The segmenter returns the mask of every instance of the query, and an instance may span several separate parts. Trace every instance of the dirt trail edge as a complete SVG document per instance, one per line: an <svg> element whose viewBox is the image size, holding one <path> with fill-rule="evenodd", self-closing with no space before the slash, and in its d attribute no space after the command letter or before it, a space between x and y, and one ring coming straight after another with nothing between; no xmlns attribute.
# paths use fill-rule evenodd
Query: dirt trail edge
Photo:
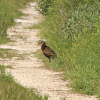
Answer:
<svg viewBox="0 0 100 100"><path fill-rule="evenodd" d="M28 4L25 9L21 10L24 14L20 19L16 19L15 21L17 24L17 25L11 28L9 28L7 33L8 35L8 37L13 41L5 45L0 45L0 48L6 49L10 49L17 50L17 54L21 55L21 56L16 56L16 53L11 59L9 58L2 59L2 63L5 65L8 65L13 66L13 69L6 69L6 73L10 73L18 83L25 87L32 88L33 88L42 95L48 95L49 99L50 100L59 100L63 98L66 98L66 100L97 100L94 96L90 96L78 94L77 93L75 94L70 91L70 88L69 88L65 85L69 83L66 81L61 80L61 76L60 78L61 72L54 72L43 68L40 66L43 66L43 62L36 57L35 54L35 52L41 48L37 46L37 42L40 38L36 36L39 34L39 29L30 29L29 27L40 23L43 17L35 8L36 3L32 3L32 2ZM24 56L22 60L22 58L22 54Z"/></svg>

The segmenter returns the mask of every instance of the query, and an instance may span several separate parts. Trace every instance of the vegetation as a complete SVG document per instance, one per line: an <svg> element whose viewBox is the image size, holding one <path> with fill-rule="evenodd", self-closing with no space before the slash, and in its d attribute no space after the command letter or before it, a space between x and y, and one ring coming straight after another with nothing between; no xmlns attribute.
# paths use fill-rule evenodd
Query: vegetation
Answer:
<svg viewBox="0 0 100 100"><path fill-rule="evenodd" d="M20 85L16 83L15 82L13 78L14 77L9 76L11 75L6 76L5 73L5 68L9 68L8 67L1 65L0 66L0 73L1 71L0 76L0 100L47 100L47 97L44 98L44 99L40 96L35 94L34 90L32 90L25 88Z"/></svg>
<svg viewBox="0 0 100 100"><path fill-rule="evenodd" d="M38 0L38 9L41 13L45 15L45 19L41 24L41 37L47 40L47 45L49 45L57 54L57 58L50 63L45 61L46 67L54 69L58 71L64 71L64 79L71 79L71 81L72 81L70 85L73 89L73 91L79 92L85 94L94 95L98 95L96 96L100 97L100 50L100 0Z"/></svg>
<svg viewBox="0 0 100 100"><path fill-rule="evenodd" d="M32 1L34 0L20 0L22 1L18 0L0 0L0 45L1 43L5 43L9 42L9 39L8 39L4 36L8 35L5 33L7 33L7 29L14 24L14 19L22 15L23 14L19 11L17 10L25 6L27 2Z"/></svg>
<svg viewBox="0 0 100 100"><path fill-rule="evenodd" d="M16 50L8 49L4 49L0 48L0 58L9 58L10 59L14 57L19 57L16 59L22 59L20 60L25 59L25 57L27 54L26 53L22 54L18 54L18 51Z"/></svg>
<svg viewBox="0 0 100 100"><path fill-rule="evenodd" d="M12 67L0 65L0 100L47 100L47 97L42 98L38 93L37 96L33 88L32 90L31 90L23 87L14 81L13 77L10 75L5 75L5 68L10 68ZM32 1L34 0L0 0L0 44L6 43L10 41L11 40L6 37L7 29L13 25L14 23L14 19L22 15L22 13L17 9L23 8L26 4L27 2ZM10 58L14 56L14 53L16 53L16 50L13 54L10 49L4 50L5 49L0 49L0 58L10 57L8 58ZM18 54L17 56L19 56Z"/></svg>

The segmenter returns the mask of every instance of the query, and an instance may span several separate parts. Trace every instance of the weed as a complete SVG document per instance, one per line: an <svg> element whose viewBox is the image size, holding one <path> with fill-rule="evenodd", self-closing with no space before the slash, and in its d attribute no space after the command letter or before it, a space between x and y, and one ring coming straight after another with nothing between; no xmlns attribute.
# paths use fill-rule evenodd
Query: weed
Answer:
<svg viewBox="0 0 100 100"><path fill-rule="evenodd" d="M22 15L22 13L17 9L23 8L26 4L26 3L30 1L35 1L33 0L20 0L22 1L16 0L0 0L0 45L1 43L5 43L10 40L6 38L7 34L7 29L13 25L14 25L15 21L14 23L14 19Z"/></svg>
<svg viewBox="0 0 100 100"><path fill-rule="evenodd" d="M64 77L65 79L69 79L70 78L72 82L70 85L73 89L74 91L79 92L85 94L92 95L96 95L100 97L100 93L99 95L100 89L100 67L99 69L100 61L100 54L99 50L100 46L100 21L100 1L98 0L76 0L76 3L75 0L53 0L53 3L51 7L49 8L44 21L41 24L41 37L47 40L47 44L57 53L57 58L55 59L50 63L49 64L46 60L45 62L45 66L48 68L54 69L58 71L64 71ZM42 5L42 1L40 0L41 2Z"/></svg>
<svg viewBox="0 0 100 100"><path fill-rule="evenodd" d="M13 57L18 57L20 59L24 59L24 57L28 54L19 54L17 50L5 49L1 49L0 47L0 58L9 58L9 59Z"/></svg>
<svg viewBox="0 0 100 100"><path fill-rule="evenodd" d="M9 66L0 65L0 100L46 100L48 99L48 97L44 97L44 99L40 95L35 93L34 90L31 90L27 88L22 87L20 84L16 83L11 75L6 75L5 72L5 68L13 68ZM22 15L22 14L18 9L23 7L25 6L27 2L32 1L34 0L20 0L22 1L18 0L0 0L0 44L2 44L6 43L10 41L10 39L6 38L6 33L8 28L12 26L14 23L14 19L17 18L17 17ZM14 56L14 55L17 51L16 50L13 54L12 51L13 50L6 49L8 50L0 49L0 57L3 58L7 57L10 58ZM21 56L19 55L17 54L17 56Z"/></svg>
<svg viewBox="0 0 100 100"><path fill-rule="evenodd" d="M0 66L1 73L0 76L0 100L47 100L49 98L45 97L44 98L44 99L40 96L35 94L34 90L31 90L27 88L22 87L20 84L16 83L11 75L7 75L9 76L5 75L5 68L9 68L8 67L1 65Z"/></svg>
<svg viewBox="0 0 100 100"><path fill-rule="evenodd" d="M40 29L40 26L36 24L33 25L27 28L30 29Z"/></svg>
<svg viewBox="0 0 100 100"><path fill-rule="evenodd" d="M5 37L0 37L0 44L5 44L11 41L10 40L10 39Z"/></svg>

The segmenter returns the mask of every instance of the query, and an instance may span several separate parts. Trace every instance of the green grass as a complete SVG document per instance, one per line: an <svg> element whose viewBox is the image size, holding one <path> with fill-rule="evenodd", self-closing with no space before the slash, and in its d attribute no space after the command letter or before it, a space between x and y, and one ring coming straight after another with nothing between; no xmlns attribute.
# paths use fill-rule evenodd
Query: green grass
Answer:
<svg viewBox="0 0 100 100"><path fill-rule="evenodd" d="M51 3L47 0L46 4L50 3L51 5L49 8L43 7L43 12L45 8L47 10L43 13L47 16L45 16L45 20L41 23L41 38L43 38L47 40L47 45L49 45L57 54L57 58L55 58L50 64L48 61L41 53L39 58L44 59L45 65L45 67L58 71L64 71L64 79L71 79L71 84L68 86L72 86L73 91L78 92L83 94L94 95L100 97L100 50L100 22L99 24L100 17L99 19L100 13L100 1L98 0L77 0L77 4L74 0L64 0L53 0L53 4ZM42 4L45 3L45 0L41 1L42 0L39 0L39 6L41 9L41 5L43 6Z"/></svg>
<svg viewBox="0 0 100 100"><path fill-rule="evenodd" d="M5 37L0 37L0 44L4 44L10 42L10 39Z"/></svg>
<svg viewBox="0 0 100 100"><path fill-rule="evenodd" d="M17 50L5 49L1 49L0 47L0 58L9 58L10 59L14 57L18 57L18 59L24 59L27 54L26 53L22 54L18 54L18 51Z"/></svg>
<svg viewBox="0 0 100 100"><path fill-rule="evenodd" d="M19 11L17 10L22 8L25 7L26 3L30 2L31 1L35 1L33 0L20 0L22 1L18 0L0 0L0 44L4 43L9 42L9 39L6 38L7 33L7 29L13 25L14 25L15 22L14 21L15 18L17 18L23 14Z"/></svg>
<svg viewBox="0 0 100 100"><path fill-rule="evenodd" d="M49 98L45 96L44 98L38 94L36 93L35 93L34 89L30 89L22 87L20 84L16 83L11 75L5 75L5 68L13 68L9 66L0 65L0 100L46 100ZM23 14L19 11L17 10L23 8L28 2L33 1L35 0L0 0L0 44L4 44L10 42L10 39L6 37L7 35L7 29L15 24L14 19L17 18ZM17 52L18 51L8 50L10 49L3 50L5 49L0 49L0 58L10 58L14 57L15 53L18 58L20 56L20 58L23 58L23 55L20 55L15 52Z"/></svg>
<svg viewBox="0 0 100 100"><path fill-rule="evenodd" d="M33 25L27 28L30 29L40 29L40 25L36 24Z"/></svg>
<svg viewBox="0 0 100 100"><path fill-rule="evenodd" d="M15 82L12 76L8 75L9 76L5 75L5 68L9 68L8 67L1 65L0 66L0 72L1 70L0 79L0 100L47 100L47 97L44 97L44 99L40 96L34 92L34 89L30 89L22 87L21 85Z"/></svg>
<svg viewBox="0 0 100 100"><path fill-rule="evenodd" d="M86 37L84 38L81 36L79 36L79 40L75 43L72 44L72 46L71 51L67 51L69 52L67 53L71 55L67 55L69 59L69 60L66 64L70 68L66 68L65 74L65 78L69 78L73 80L73 84L72 82L71 87L73 87L73 90L85 94L85 93L91 95L96 95L100 96L99 94L100 92L100 66L99 68L100 64L100 54L99 50L100 46L99 47L100 41L100 36L98 35L86 35Z"/></svg>

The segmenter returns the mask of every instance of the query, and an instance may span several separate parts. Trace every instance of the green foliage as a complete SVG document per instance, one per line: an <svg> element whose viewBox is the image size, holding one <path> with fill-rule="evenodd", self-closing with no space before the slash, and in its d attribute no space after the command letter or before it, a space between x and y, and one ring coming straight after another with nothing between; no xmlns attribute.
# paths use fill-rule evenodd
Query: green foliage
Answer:
<svg viewBox="0 0 100 100"><path fill-rule="evenodd" d="M0 35L0 44L4 44L10 42L10 39L9 38L5 38L4 36L1 37Z"/></svg>
<svg viewBox="0 0 100 100"><path fill-rule="evenodd" d="M95 35L97 31L97 25L99 25L99 23L100 17L99 19L100 14L99 9L100 11L100 3L99 3L95 5L90 5L84 4L86 5L80 5L80 7L75 11L71 10L73 11L70 11L70 14L66 17L68 18L65 22L65 24L63 28L63 29L66 33L67 31L68 39L72 39L74 38L75 40L75 36L76 38L78 34L84 34L84 32L90 34L94 33Z"/></svg>
<svg viewBox="0 0 100 100"><path fill-rule="evenodd" d="M58 5L55 5L59 3L59 6L62 6L60 4L64 3L64 7L65 5L67 9L71 8L72 9L76 8L80 5L78 4L92 4L97 2L100 0L40 0L36 1L38 2L38 10L43 14L48 14L49 10L49 8L51 8Z"/></svg>
<svg viewBox="0 0 100 100"><path fill-rule="evenodd" d="M14 23L14 19L21 15L23 14L19 11L17 10L20 8L24 7L27 2L31 1L33 0L20 0L22 1L18 0L0 0L0 38L2 36L6 36L6 32L8 28L8 27L12 26Z"/></svg>
<svg viewBox="0 0 100 100"><path fill-rule="evenodd" d="M10 75L6 76L8 75L5 75L5 68L10 68L12 67L0 65L0 100L46 100L48 99L48 97L44 97L44 99L38 94L36 96L34 89L31 90L23 87L14 81L13 77ZM6 36L6 32L8 28L14 24L14 19L21 15L22 15L22 13L18 11L18 9L24 7L27 2L32 1L34 0L0 0L0 44L6 43L10 41L11 40L5 37ZM0 57L5 57L4 54L4 53L8 53L7 54L6 56L8 57L12 57L13 55L12 51L9 55L8 51L10 50L6 50L0 49Z"/></svg>
<svg viewBox="0 0 100 100"><path fill-rule="evenodd" d="M47 45L49 45L57 54L57 58L56 58L50 63L49 63L45 61L46 67L62 71L64 71L64 78L67 79L71 79L72 83L70 85L73 89L74 91L79 92L85 94L94 95L98 95L100 98L100 93L99 95L100 89L100 67L99 69L100 61L100 51L99 53L100 43L100 1L98 0L53 0L53 4L49 10L48 8L48 11L44 21L41 24L41 37L46 39L47 41Z"/></svg>
<svg viewBox="0 0 100 100"><path fill-rule="evenodd" d="M46 14L48 11L48 10L52 4L53 0L38 0L38 6L39 4L38 9L42 14Z"/></svg>
<svg viewBox="0 0 100 100"><path fill-rule="evenodd" d="M1 71L0 78L0 100L47 100L47 97L44 98L44 99L40 96L35 94L34 89L32 90L25 88L20 85L16 83L15 82L13 78L14 77L9 76L11 75L6 76L5 73L5 68L9 68L8 67L1 65L0 66L0 73Z"/></svg>
<svg viewBox="0 0 100 100"><path fill-rule="evenodd" d="M96 94L94 95L98 94L99 96L100 88L100 66L99 68L100 62L100 54L99 50L100 46L99 47L100 41L100 35L95 35L94 33L94 35L85 34L85 37L84 37L80 35L78 37L78 41L72 44L72 48L71 49L68 53L67 57L69 58L67 64L65 65L68 65L65 72L65 76L66 78L70 78L74 81L73 82L71 85L74 89L75 90L80 91L78 92L89 94L91 95Z"/></svg>

